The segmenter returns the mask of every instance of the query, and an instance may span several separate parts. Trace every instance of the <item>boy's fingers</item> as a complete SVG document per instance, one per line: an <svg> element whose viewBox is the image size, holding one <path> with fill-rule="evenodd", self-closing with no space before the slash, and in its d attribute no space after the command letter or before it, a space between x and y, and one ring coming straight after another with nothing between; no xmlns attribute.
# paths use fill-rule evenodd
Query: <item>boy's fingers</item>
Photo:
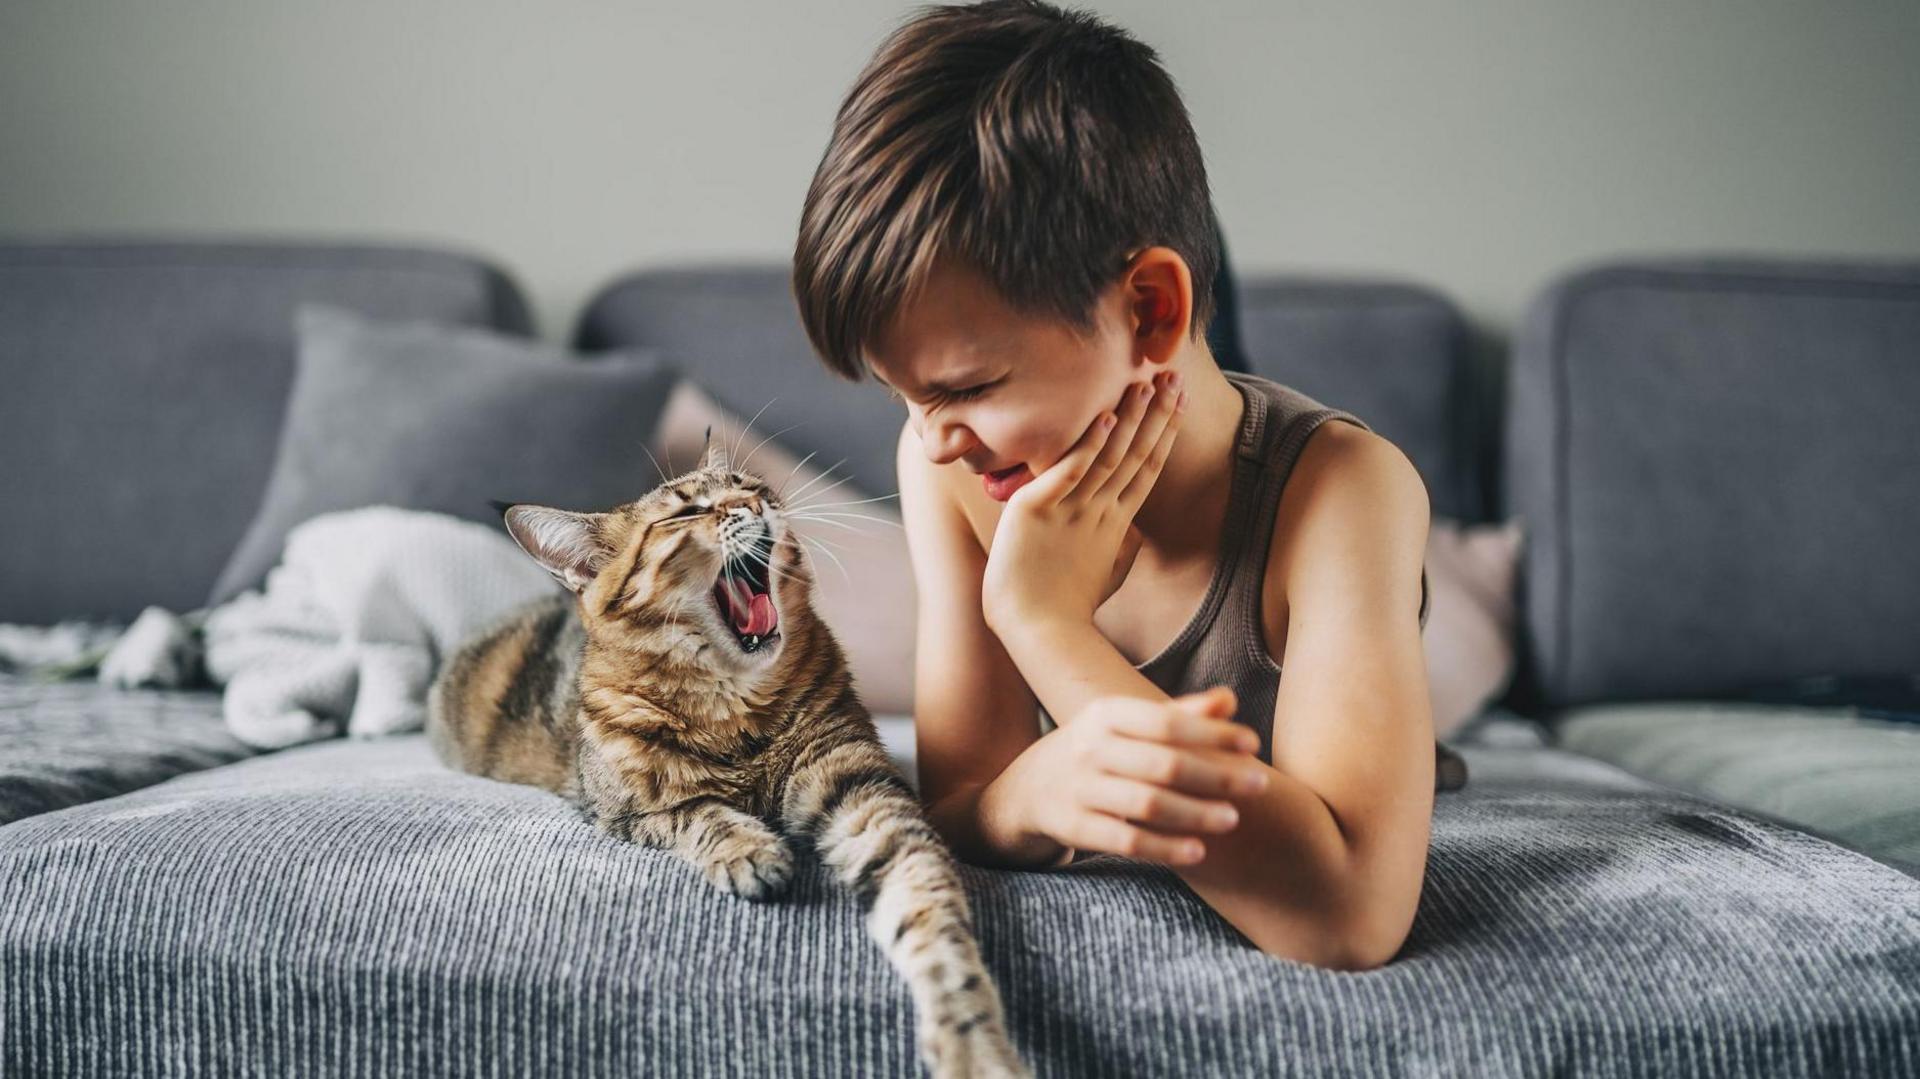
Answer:
<svg viewBox="0 0 1920 1079"><path fill-rule="evenodd" d="M1115 713L1111 728L1121 735L1150 742L1173 743L1188 746L1248 752L1258 749L1258 735L1250 729L1219 716L1203 714L1189 709L1156 707Z"/></svg>
<svg viewBox="0 0 1920 1079"><path fill-rule="evenodd" d="M1164 411L1160 427L1154 432L1151 444L1142 446L1140 460L1130 470L1124 465L1109 482L1108 486L1125 481L1115 497L1122 512L1131 515L1145 499L1162 472L1178 434L1180 423L1178 411L1184 409L1184 396L1173 394L1181 398ZM1137 441L1144 442L1148 433L1144 431Z"/></svg>
<svg viewBox="0 0 1920 1079"><path fill-rule="evenodd" d="M1126 738L1102 739L1094 753L1094 762L1109 773L1163 786L1201 797L1222 798L1260 793L1267 786L1266 767L1238 750L1189 748Z"/></svg>
<svg viewBox="0 0 1920 1079"><path fill-rule="evenodd" d="M1165 835L1104 813L1090 811L1082 814L1075 829L1074 846L1083 849L1106 851L1128 857L1177 865L1195 864L1205 858L1205 846L1199 839L1189 836Z"/></svg>
<svg viewBox="0 0 1920 1079"><path fill-rule="evenodd" d="M1229 686L1215 685L1206 689L1172 698L1170 704L1184 711L1194 714L1228 718L1237 713L1237 697Z"/></svg>
<svg viewBox="0 0 1920 1079"><path fill-rule="evenodd" d="M1117 422L1096 457L1077 485L1065 498L1084 502L1106 487L1117 470L1124 473L1143 420L1151 417L1155 387L1151 381L1130 384L1116 408Z"/></svg>
<svg viewBox="0 0 1920 1079"><path fill-rule="evenodd" d="M1140 824L1146 824L1163 831L1184 834L1219 833L1231 831L1239 821L1238 811L1228 802L1201 799L1157 785L1121 776L1105 775L1088 781L1082 789L1082 805Z"/></svg>
<svg viewBox="0 0 1920 1079"><path fill-rule="evenodd" d="M1116 458L1117 464L1101 485L1099 493L1119 500L1128 511L1136 507L1125 503L1129 493L1137 491L1142 499L1158 474L1172 443L1173 432L1178 426L1178 406L1183 393L1161 378L1156 380L1159 387L1125 447L1124 458Z"/></svg>
<svg viewBox="0 0 1920 1079"><path fill-rule="evenodd" d="M1110 410L1097 417L1063 456L1015 493L1012 497L1017 499L1024 495L1029 503L1037 501L1046 505L1058 502L1073 490L1107 440L1115 418Z"/></svg>

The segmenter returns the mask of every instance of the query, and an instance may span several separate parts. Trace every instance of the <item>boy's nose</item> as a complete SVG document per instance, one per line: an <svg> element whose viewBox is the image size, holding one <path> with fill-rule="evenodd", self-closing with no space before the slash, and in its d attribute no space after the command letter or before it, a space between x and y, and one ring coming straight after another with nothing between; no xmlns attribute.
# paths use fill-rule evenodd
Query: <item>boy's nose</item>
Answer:
<svg viewBox="0 0 1920 1079"><path fill-rule="evenodd" d="M930 426L923 425L920 433L924 451L931 462L941 466L961 458L973 444L974 440L970 432L963 425L948 423L937 423Z"/></svg>

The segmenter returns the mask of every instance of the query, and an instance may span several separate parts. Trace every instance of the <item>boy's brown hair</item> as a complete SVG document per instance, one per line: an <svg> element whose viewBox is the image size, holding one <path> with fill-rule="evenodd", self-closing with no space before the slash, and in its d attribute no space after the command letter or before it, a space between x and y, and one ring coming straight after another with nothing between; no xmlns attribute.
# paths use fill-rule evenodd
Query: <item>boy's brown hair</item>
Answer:
<svg viewBox="0 0 1920 1079"><path fill-rule="evenodd" d="M950 255L985 275L1009 306L1058 316L1085 331L1099 293L1119 277L1130 254L1147 246L1168 246L1187 262L1193 287L1192 337L1200 338L1213 314L1212 285L1220 256L1204 163L1186 108L1153 49L1092 15L1029 0L991 0L981 4L924 8L883 42L846 96L804 202L791 281L804 327L816 351L833 372L856 383L866 375L862 350L922 283L937 256Z"/></svg>

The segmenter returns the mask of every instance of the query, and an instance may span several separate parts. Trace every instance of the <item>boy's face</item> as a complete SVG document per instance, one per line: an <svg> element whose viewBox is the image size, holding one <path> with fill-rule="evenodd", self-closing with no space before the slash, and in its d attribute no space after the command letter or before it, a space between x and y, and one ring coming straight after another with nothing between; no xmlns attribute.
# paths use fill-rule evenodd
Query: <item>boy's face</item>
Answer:
<svg viewBox="0 0 1920 1079"><path fill-rule="evenodd" d="M1135 346L1121 286L1111 287L1097 303L1093 330L1085 335L1058 318L1022 313L1008 306L983 276L957 264L943 263L935 267L924 288L865 352L870 371L907 405L910 422L930 460L942 465L957 461L981 477L988 496L1000 501L1060 459L1104 410L1118 406L1127 387L1150 378L1156 369Z"/></svg>

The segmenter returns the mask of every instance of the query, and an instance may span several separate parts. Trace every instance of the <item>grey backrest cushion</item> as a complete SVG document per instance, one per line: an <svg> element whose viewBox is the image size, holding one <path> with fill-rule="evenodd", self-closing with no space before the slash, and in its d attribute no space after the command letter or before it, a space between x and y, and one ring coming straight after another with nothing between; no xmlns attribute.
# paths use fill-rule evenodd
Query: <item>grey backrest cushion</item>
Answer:
<svg viewBox="0 0 1920 1079"><path fill-rule="evenodd" d="M754 427L799 452L829 465L845 456L841 473L872 494L896 492L893 451L905 413L875 386L850 384L833 377L815 357L800 324L784 266L664 267L635 272L605 286L583 312L574 340L582 350L635 346L661 348L715 398L745 418L766 409ZM1403 448L1428 480L1434 511L1472 521L1483 518L1483 497L1473 462L1472 417L1461 408L1467 362L1460 317L1442 297L1408 285L1255 277L1241 279L1242 338L1256 372L1353 411Z"/></svg>
<svg viewBox="0 0 1920 1079"><path fill-rule="evenodd" d="M447 514L506 530L494 502L529 502L580 511L600 511L637 498L660 482L648 448L677 375L670 366L647 354L623 353L580 364L563 348L478 328L450 326L425 320L375 321L335 307L308 303L297 311L298 370L271 479L259 511L206 600L212 606L262 584L295 526L323 513L381 504Z"/></svg>
<svg viewBox="0 0 1920 1079"><path fill-rule="evenodd" d="M1608 264L1571 273L1533 302L1515 351L1506 450L1507 499L1529 529L1521 611L1533 708L1637 698L1735 695L1756 684L1803 676L1900 674L1920 668L1920 265L1838 265L1745 260Z"/></svg>
<svg viewBox="0 0 1920 1079"><path fill-rule="evenodd" d="M527 306L512 280L479 258L439 251L344 245L170 243L45 243L0 245L0 479L0 501L9 522L0 531L0 622L45 623L71 618L129 621L150 603L184 611L200 603L255 512L270 470L294 367L293 310L301 300L322 300L378 316L416 316L527 333Z"/></svg>
<svg viewBox="0 0 1920 1079"><path fill-rule="evenodd" d="M851 482L871 494L895 494L894 447L906 413L873 383L854 384L835 377L816 359L800 323L785 266L759 265L659 268L628 274L603 287L583 311L574 339L576 347L587 352L629 347L658 348L713 398L743 418L759 417L752 428L762 436L779 432L779 442L822 467L839 464L834 476L851 476Z"/></svg>
<svg viewBox="0 0 1920 1079"><path fill-rule="evenodd" d="M1251 370L1329 405L1353 412L1407 454L1426 481L1432 513L1472 524L1488 519L1488 499L1479 464L1486 443L1464 317L1447 298L1422 286L1382 281L1340 281L1278 276L1243 277L1239 291L1242 338Z"/></svg>

